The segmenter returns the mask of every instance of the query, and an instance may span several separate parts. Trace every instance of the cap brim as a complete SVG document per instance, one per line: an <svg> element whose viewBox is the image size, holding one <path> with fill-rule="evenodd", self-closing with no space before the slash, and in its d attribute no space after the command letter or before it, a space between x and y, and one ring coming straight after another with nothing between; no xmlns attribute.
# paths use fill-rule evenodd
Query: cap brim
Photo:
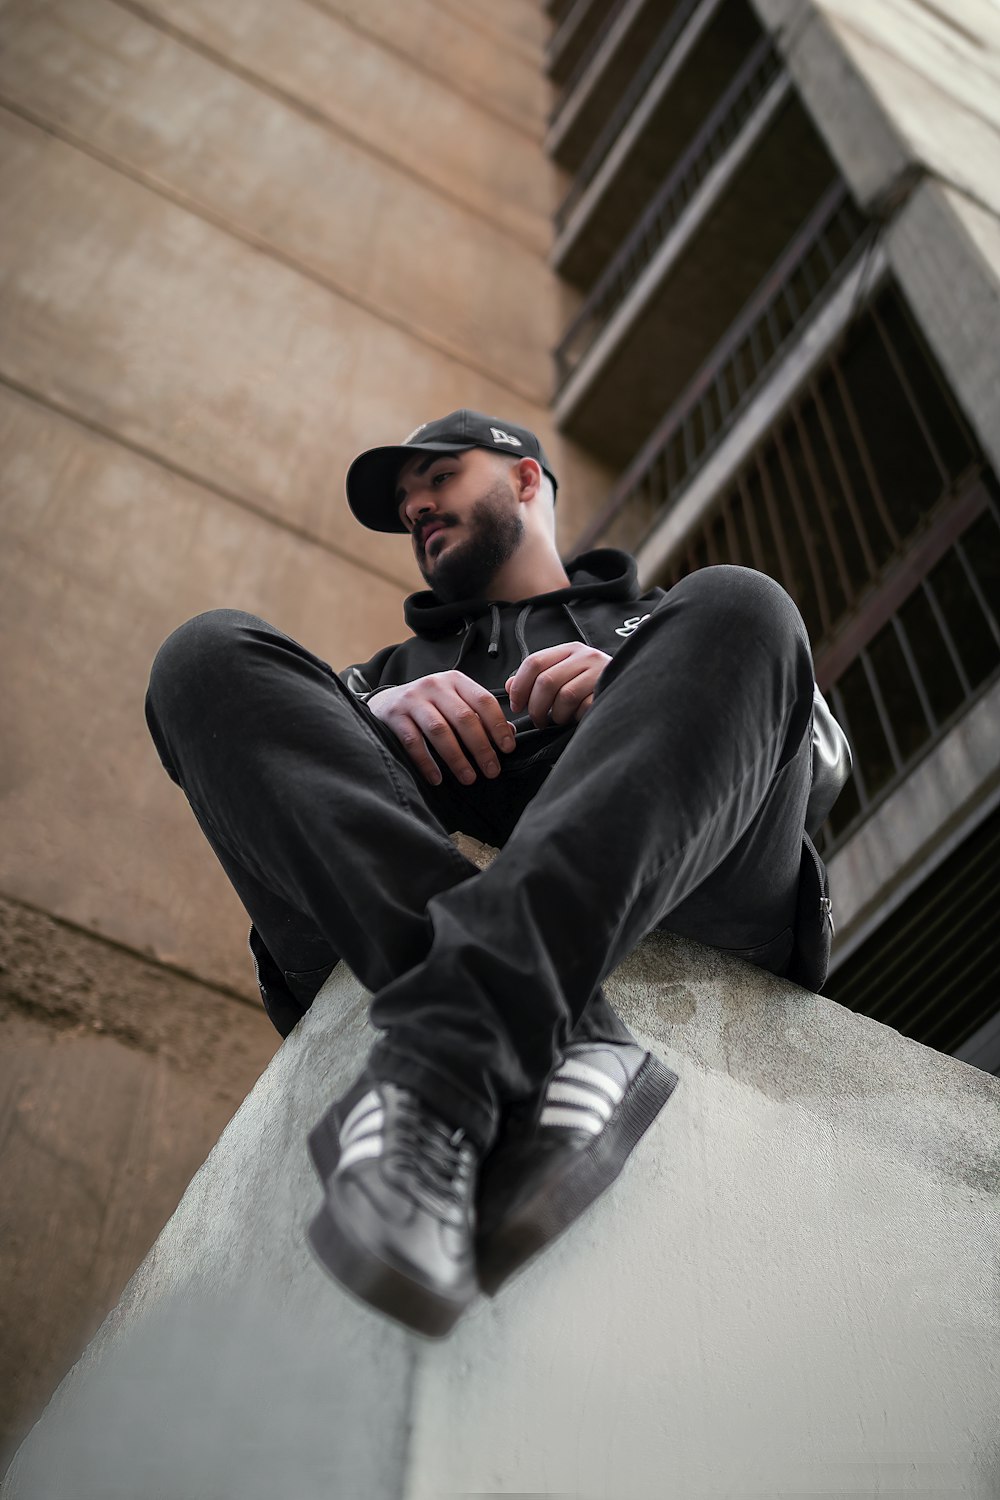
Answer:
<svg viewBox="0 0 1000 1500"><path fill-rule="evenodd" d="M365 451L352 462L346 476L347 501L352 512L364 526L377 531L406 534L406 528L401 520L395 496L397 476L402 465L419 453L441 453L466 451L471 445L467 443L426 443L380 447Z"/></svg>

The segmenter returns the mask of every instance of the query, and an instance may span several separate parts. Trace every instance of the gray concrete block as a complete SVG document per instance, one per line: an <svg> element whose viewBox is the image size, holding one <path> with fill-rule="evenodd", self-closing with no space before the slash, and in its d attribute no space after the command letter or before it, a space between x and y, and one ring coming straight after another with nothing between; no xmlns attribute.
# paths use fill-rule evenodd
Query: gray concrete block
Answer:
<svg viewBox="0 0 1000 1500"><path fill-rule="evenodd" d="M114 1312L20 1451L3 1493L10 1500L295 1496L431 1497L539 1493L608 1498L909 1493L990 1497L1000 1481L997 1251L1000 1247L1000 1082L735 959L655 934L612 977L608 990L628 1021L681 1076L677 1090L609 1193L493 1301L480 1300L446 1341L427 1342L357 1304L319 1271L305 1248L304 1228L320 1197L305 1154L305 1131L358 1070L368 1043L364 993L341 965L232 1121Z"/></svg>

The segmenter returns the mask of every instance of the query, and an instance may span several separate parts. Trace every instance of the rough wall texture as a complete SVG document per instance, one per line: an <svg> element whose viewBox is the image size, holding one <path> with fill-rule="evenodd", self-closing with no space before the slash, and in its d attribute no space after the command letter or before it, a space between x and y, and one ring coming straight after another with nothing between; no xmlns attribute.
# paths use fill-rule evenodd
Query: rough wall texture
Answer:
<svg viewBox="0 0 1000 1500"><path fill-rule="evenodd" d="M15 903L0 899L0 1319L0 1465L37 1414L60 1375L86 1344L161 1228L220 1132L273 1055L278 1038L258 1005L218 991Z"/></svg>
<svg viewBox="0 0 1000 1500"><path fill-rule="evenodd" d="M0 284L0 624L4 702L0 808L9 1004L1 1209L14 1225L0 1402L16 1422L43 1398L135 1264L274 1045L266 1020L235 997L252 995L244 916L178 792L161 773L142 721L142 698L153 653L171 629L198 611L228 604L264 615L339 666L404 635L400 597L419 581L405 542L368 534L346 513L341 478L355 452L466 403L540 428L563 481L560 516L567 537L602 496L607 475L551 433L549 352L558 322L558 288L545 263L556 178L540 147L548 92L539 61L549 22L537 0L508 0L501 20L487 0L254 0L234 8L224 0L0 0L0 210L6 230Z"/></svg>
<svg viewBox="0 0 1000 1500"><path fill-rule="evenodd" d="M679 1073L679 1086L607 1195L492 1301L480 1300L444 1342L424 1341L355 1301L323 1275L308 1253L304 1229L320 1198L304 1134L359 1069L368 1046L365 993L340 967L233 1120L97 1339L62 1387L10 1470L8 1500L126 1500L168 1492L173 1500L379 1496L379 1500L542 1494L605 1500L719 1497L927 1495L993 1500L1000 1482L1000 1301L997 1291L1000 1084L989 1076L745 964L657 934L620 967L607 989L626 1020Z"/></svg>

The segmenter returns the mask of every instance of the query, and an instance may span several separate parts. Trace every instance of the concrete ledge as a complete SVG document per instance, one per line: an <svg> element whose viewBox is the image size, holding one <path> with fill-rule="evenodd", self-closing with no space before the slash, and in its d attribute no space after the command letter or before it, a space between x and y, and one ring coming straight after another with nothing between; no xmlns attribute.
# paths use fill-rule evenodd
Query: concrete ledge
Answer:
<svg viewBox="0 0 1000 1500"><path fill-rule="evenodd" d="M341 965L223 1134L123 1298L17 1455L3 1492L11 1500L100 1500L402 1497L534 1494L661 1500L666 1495L942 1494L987 1498L1000 1484L1000 1303L996 1285L1000 1227L1000 1084L992 1077L751 967L665 935L653 935L614 975L608 989L627 1020L680 1073L680 1086L611 1191L493 1302L478 1302L448 1340L430 1344L351 1301L313 1265L303 1231L319 1197L303 1144L307 1129L358 1069L368 1045L365 993Z"/></svg>

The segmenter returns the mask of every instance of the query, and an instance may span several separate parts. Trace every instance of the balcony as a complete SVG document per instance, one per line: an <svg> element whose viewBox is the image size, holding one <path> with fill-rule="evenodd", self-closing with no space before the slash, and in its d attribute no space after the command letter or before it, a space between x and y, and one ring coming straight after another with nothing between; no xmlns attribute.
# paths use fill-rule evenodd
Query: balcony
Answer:
<svg viewBox="0 0 1000 1500"><path fill-rule="evenodd" d="M546 53L546 71L551 81L561 89L552 115L557 114L563 100L573 88L599 47L603 37L614 17L628 0L574 0L555 31Z"/></svg>
<svg viewBox="0 0 1000 1500"><path fill-rule="evenodd" d="M832 165L765 39L751 53L576 316L555 354L561 381L554 407L560 429L618 470L631 462L693 377L710 349L723 337L834 176Z"/></svg>
<svg viewBox="0 0 1000 1500"><path fill-rule="evenodd" d="M642 92L642 85L636 82L637 71L645 77L650 56L662 58L672 35L676 35L679 14L689 15L698 0L674 0L665 25L663 0L615 0L604 8L604 16L565 81L556 102L546 143L549 154L566 170L575 174L587 160L597 139L603 138L610 123L627 117L628 108L622 101Z"/></svg>
<svg viewBox="0 0 1000 1500"><path fill-rule="evenodd" d="M825 858L841 847L909 776L914 765L942 740L1000 675L1000 489L896 286L888 281L853 317L788 399L773 402L766 431L722 483L709 486L710 502L683 528L668 525L698 469L697 433L708 434L726 396L736 392L728 377L753 348L752 329L762 332L776 303L803 273L801 257L794 273L773 287L770 302L754 299L756 326L743 318L716 358L666 423L663 436L641 458L600 521L580 542L630 544L621 524L645 526L648 544L640 553L640 571L665 587L699 567L726 562L753 567L779 580L798 604L810 635L818 680L855 750L854 774L832 811L820 846ZM669 527L675 542L657 566L652 563L657 527ZM811 238L814 245L824 216L819 214Z"/></svg>
<svg viewBox="0 0 1000 1500"><path fill-rule="evenodd" d="M614 25L585 73L567 92L567 101L552 132L549 149L576 174L556 215L557 236L551 262L563 278L585 291L593 284L704 120L707 108L723 91L750 50L761 40L761 29L744 0L677 0L664 21L662 9L656 9L656 34L646 35L641 27L627 28L635 7L613 14ZM577 152L556 149L574 121L576 130L565 139L579 143Z"/></svg>
<svg viewBox="0 0 1000 1500"><path fill-rule="evenodd" d="M660 572L682 533L698 518L698 505L687 502L691 489L710 461L739 434L770 386L780 388L788 382L783 362L795 362L800 341L807 338L814 348L824 340L819 325L832 321L836 330L843 326L854 298L852 286L839 316L828 311L835 294L856 264L866 238L866 222L839 180L826 190L729 328L627 468L604 508L578 540L579 551L599 543L644 553L649 567ZM717 477L701 490L713 493L719 482Z"/></svg>

